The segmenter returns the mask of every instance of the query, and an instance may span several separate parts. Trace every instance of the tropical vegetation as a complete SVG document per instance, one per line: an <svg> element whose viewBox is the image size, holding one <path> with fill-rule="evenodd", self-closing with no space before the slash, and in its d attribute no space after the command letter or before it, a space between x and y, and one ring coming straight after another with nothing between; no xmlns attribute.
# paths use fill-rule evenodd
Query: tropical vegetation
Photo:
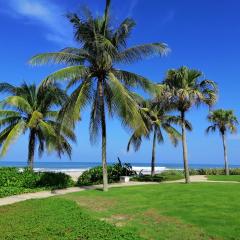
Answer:
<svg viewBox="0 0 240 240"><path fill-rule="evenodd" d="M58 52L45 53L34 56L30 61L31 65L36 65L49 63L65 64L66 67L55 72L48 76L43 82L44 85L62 80L67 80L68 84L66 88L75 87L64 107L61 112L63 125L65 121L74 123L79 120L80 111L87 105L91 104L90 123L90 139L92 143L96 142L98 136L101 130L102 150L103 190L107 192L107 160L106 151L107 143L106 120L106 111L112 117L116 114L121 120L123 125L129 126L134 129L137 127L142 129L142 131L147 131L140 114L136 103L134 100L134 93L130 90L133 88L140 88L149 92L153 91L152 83L146 78L134 73L124 70L117 69L117 65L122 64L129 64L143 59L156 54L160 56L167 53L168 49L167 45L163 43L154 43L135 46L127 48L127 41L135 25L134 19L126 18L117 28L111 25L111 21L109 16L110 0L107 0L104 16L94 17L90 11L85 12L85 16L79 16L75 13L66 15L74 28L74 37L80 46L79 48L68 47Z"/></svg>
<svg viewBox="0 0 240 240"><path fill-rule="evenodd" d="M141 145L142 139L144 137L148 139L150 138L151 133L153 134L152 147L151 171L151 176L155 175L156 157L156 142L160 143L164 143L163 131L165 131L168 135L175 147L177 145L178 141L181 137L181 135L173 125L180 122L176 116L172 116L167 114L167 106L163 106L156 103L152 101L142 101L140 105L140 111L142 112L142 116L146 126L147 126L147 133L141 131L138 127L134 132L130 138L128 143L127 150L128 151L130 150L130 146L133 145L136 152Z"/></svg>
<svg viewBox="0 0 240 240"><path fill-rule="evenodd" d="M213 111L209 114L208 119L211 124L206 130L206 133L219 131L220 134L222 138L223 147L224 151L224 156L225 174L229 176L229 166L227 153L227 149L226 136L227 132L230 132L232 134L237 132L237 128L238 122L237 118L232 110L227 110L219 109L214 111Z"/></svg>
<svg viewBox="0 0 240 240"><path fill-rule="evenodd" d="M67 99L66 93L54 84L50 85L46 88L42 86L38 87L34 84L29 85L25 83L18 87L12 85L8 83L0 83L0 92L4 93L8 95L5 99L0 102L0 126L1 130L0 134L1 156L4 156L13 142L22 134L28 132L29 136L28 145L28 158L27 160L29 169L33 169L36 144L38 144L38 150L40 157L46 148L49 151L56 150L60 157L62 153L66 153L71 157L71 147L69 140L75 141L75 135L71 128L66 125L60 128L60 123L57 119L58 113L55 109L63 104Z"/></svg>
<svg viewBox="0 0 240 240"><path fill-rule="evenodd" d="M190 183L189 169L188 162L188 154L186 136L186 129L190 130L192 129L191 125L187 124L186 119L186 113L194 106L198 106L201 104L205 104L211 106L216 102L217 98L217 88L215 82L206 79L202 80L203 76L204 76L202 72L198 70L188 68L184 66L177 69L172 69L168 70L166 77L163 83L166 87L164 89L166 96L173 105L175 105L176 110L180 113L182 133L182 138L183 158L185 175L185 179L186 183Z"/></svg>

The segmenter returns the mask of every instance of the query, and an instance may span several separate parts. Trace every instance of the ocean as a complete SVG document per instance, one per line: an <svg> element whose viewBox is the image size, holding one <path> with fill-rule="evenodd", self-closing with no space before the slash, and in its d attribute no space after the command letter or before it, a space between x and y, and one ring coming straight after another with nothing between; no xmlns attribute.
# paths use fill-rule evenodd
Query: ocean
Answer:
<svg viewBox="0 0 240 240"><path fill-rule="evenodd" d="M58 161L60 162L35 162L34 167L35 170L46 171L82 171L96 166L100 166L102 162L76 162L70 161L66 162L62 162ZM15 167L22 168L27 166L27 162L7 161L1 161L0 159L0 167ZM155 166L162 169L183 169L183 165L182 164L172 163L159 163ZM205 168L222 168L225 166L218 164L189 164L190 168L196 169ZM135 162L130 164L136 169L145 169L150 167L150 162L148 163L144 163L142 162L136 163ZM240 165L230 165L231 168L240 168ZM108 163L110 165L115 163Z"/></svg>

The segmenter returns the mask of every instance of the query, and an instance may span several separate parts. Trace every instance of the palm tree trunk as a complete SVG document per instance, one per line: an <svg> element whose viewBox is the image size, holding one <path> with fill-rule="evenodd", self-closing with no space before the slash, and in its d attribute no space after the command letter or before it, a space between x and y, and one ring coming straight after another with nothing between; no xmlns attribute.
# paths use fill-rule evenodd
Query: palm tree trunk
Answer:
<svg viewBox="0 0 240 240"><path fill-rule="evenodd" d="M103 32L103 33L105 37L106 27L108 23L108 19L109 11L111 0L106 0L106 4L105 9L104 17Z"/></svg>
<svg viewBox="0 0 240 240"><path fill-rule="evenodd" d="M156 152L155 154L156 144L156 134L157 136L156 132L156 129L154 129L153 143L152 148L152 154L151 169L151 175L154 176L155 174L155 166L156 162L155 158Z"/></svg>
<svg viewBox="0 0 240 240"><path fill-rule="evenodd" d="M226 137L225 133L222 133L222 137L224 152L224 158L225 170L225 174L228 175L229 175L229 170L228 161L227 152Z"/></svg>
<svg viewBox="0 0 240 240"><path fill-rule="evenodd" d="M185 112L181 112L181 117L182 133L182 141L183 155L184 165L185 181L186 183L190 183L189 171L188 164L188 159L187 148L186 135L185 118Z"/></svg>
<svg viewBox="0 0 240 240"><path fill-rule="evenodd" d="M30 131L29 138L28 153L28 165L29 169L33 170L34 157L35 147L35 132L32 128Z"/></svg>
<svg viewBox="0 0 240 240"><path fill-rule="evenodd" d="M104 103L103 86L103 80L99 80L99 93L100 101L101 115L101 119L102 137L102 162L103 180L103 191L108 191L108 176L107 169L106 152L106 127L105 112Z"/></svg>

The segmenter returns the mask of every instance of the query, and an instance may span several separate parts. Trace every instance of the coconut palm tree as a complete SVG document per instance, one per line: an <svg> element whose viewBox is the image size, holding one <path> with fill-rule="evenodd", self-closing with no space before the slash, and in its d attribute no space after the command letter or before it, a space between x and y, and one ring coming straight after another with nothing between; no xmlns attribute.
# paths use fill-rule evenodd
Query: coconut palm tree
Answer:
<svg viewBox="0 0 240 240"><path fill-rule="evenodd" d="M35 150L37 142L39 146L38 149L40 157L46 148L49 151L56 150L60 157L62 153L67 153L70 158L71 154L71 146L68 141L68 139L75 141L75 136L71 129L66 126L63 127L59 133L60 124L57 120L58 111L55 110L57 106L61 106L67 99L67 95L55 85L50 85L47 87L37 87L33 84L29 86L25 83L18 87L5 83L0 83L0 92L9 94L6 98L0 102L0 127L1 129L0 136L1 156L4 156L12 143L22 134L29 132L28 151L28 157L27 161L30 169L33 169Z"/></svg>
<svg viewBox="0 0 240 240"><path fill-rule="evenodd" d="M227 151L226 136L227 132L233 133L237 133L237 128L238 122L237 118L232 110L229 110L220 109L213 111L208 115L208 119L211 124L206 130L207 133L211 132L215 132L218 130L222 138L224 152L224 156L225 174L229 176L229 167L228 162Z"/></svg>
<svg viewBox="0 0 240 240"><path fill-rule="evenodd" d="M127 48L127 40L132 31L135 23L132 19L128 18L123 21L117 29L110 25L108 12L109 12L110 1L106 1L106 5L104 17L93 17L90 11L85 11L85 18L80 17L76 14L69 14L68 17L74 27L75 35L75 40L80 44L80 48L66 48L59 52L39 54L31 59L30 63L34 65L45 64L51 62L65 64L68 66L52 74L46 78L44 83L47 84L56 80L68 80L68 88L76 85L76 87L62 111L62 121L74 122L79 120L80 111L88 104L91 104L90 125L90 139L92 143L96 142L98 136L101 130L102 150L103 182L103 190L107 191L108 180L107 175L106 146L106 110L111 118L115 113L121 120L123 124L133 128L140 127L145 128L144 124L138 111L138 107L133 98L130 90L134 87L139 87L145 90L151 91L153 89L150 81L140 75L127 71L116 68L116 65L122 63L130 63L154 55L162 55L166 53L168 49L166 44L160 43L145 44Z"/></svg>
<svg viewBox="0 0 240 240"><path fill-rule="evenodd" d="M216 85L213 81L207 80L201 80L203 77L203 73L197 70L186 68L188 67L181 67L178 69L172 69L167 72L167 75L163 83L166 87L166 91L169 99L175 107L180 113L181 120L182 136L183 157L184 163L185 179L186 183L190 183L189 171L188 164L187 145L186 138L186 132L185 115L193 105L197 106L201 104L206 104L211 107L216 101L217 95L217 89Z"/></svg>
<svg viewBox="0 0 240 240"><path fill-rule="evenodd" d="M163 107L159 107L160 105L155 102L149 101L144 101L141 105L140 111L142 111L143 118L148 130L147 134L143 133L138 129L135 130L129 140L127 147L127 151L129 151L132 144L136 152L139 149L141 145L143 137L149 139L151 134L153 134L152 145L152 149L151 170L151 176L155 175L156 157L156 143L164 143L163 131L165 131L174 145L175 146L177 145L178 141L181 137L181 134L171 125L174 124L179 123L179 118L167 114L167 110ZM189 123L186 124L189 126Z"/></svg>

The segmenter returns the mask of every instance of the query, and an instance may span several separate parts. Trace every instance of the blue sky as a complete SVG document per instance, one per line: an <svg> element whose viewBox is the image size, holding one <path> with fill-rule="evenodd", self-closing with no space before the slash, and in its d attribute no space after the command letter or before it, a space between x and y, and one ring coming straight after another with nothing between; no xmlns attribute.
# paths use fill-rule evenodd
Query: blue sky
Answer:
<svg viewBox="0 0 240 240"><path fill-rule="evenodd" d="M150 0L112 0L112 15L115 23L119 23L123 18L130 16L136 20L137 25L129 41L129 45L151 42L164 42L168 44L172 51L167 57L150 59L125 67L156 82L161 82L168 68L176 68L183 65L203 71L206 77L217 82L220 90L220 95L216 108L226 108L234 109L235 113L240 117L240 107L239 98L240 86L239 82L240 30L239 26L240 18L240 2L236 0L195 0L170 0L166 1ZM72 28L63 15L68 12L78 11L82 5L87 5L97 14L102 13L105 0L13 0L0 0L0 23L1 35L0 54L1 82L7 81L13 84L19 84L23 81L39 83L46 76L58 67L47 66L39 67L31 67L26 63L30 57L38 53L58 50L64 47L75 45ZM208 125L206 118L208 111L204 106L189 112L187 116L194 126L194 131L188 134L189 158L189 163L216 163L220 165L223 161L221 140L218 134L206 136L204 131ZM151 158L151 141L144 141L140 151L136 153L132 152L126 154L126 146L130 133L123 129L118 119L107 121L108 143L108 161L115 161L118 155L123 161L136 162L148 162ZM78 144L73 147L73 161L100 161L100 144L92 147L89 142L88 127L89 117L87 109L83 114L83 119L78 125L76 131L78 138ZM157 147L157 161L165 163L182 163L181 144L175 149L166 138L165 144ZM25 161L27 154L27 135L19 139L3 160L14 161ZM229 159L232 164L240 164L240 135L228 136ZM50 155L44 155L41 161L59 161L54 153ZM61 161L69 160L63 157Z"/></svg>

